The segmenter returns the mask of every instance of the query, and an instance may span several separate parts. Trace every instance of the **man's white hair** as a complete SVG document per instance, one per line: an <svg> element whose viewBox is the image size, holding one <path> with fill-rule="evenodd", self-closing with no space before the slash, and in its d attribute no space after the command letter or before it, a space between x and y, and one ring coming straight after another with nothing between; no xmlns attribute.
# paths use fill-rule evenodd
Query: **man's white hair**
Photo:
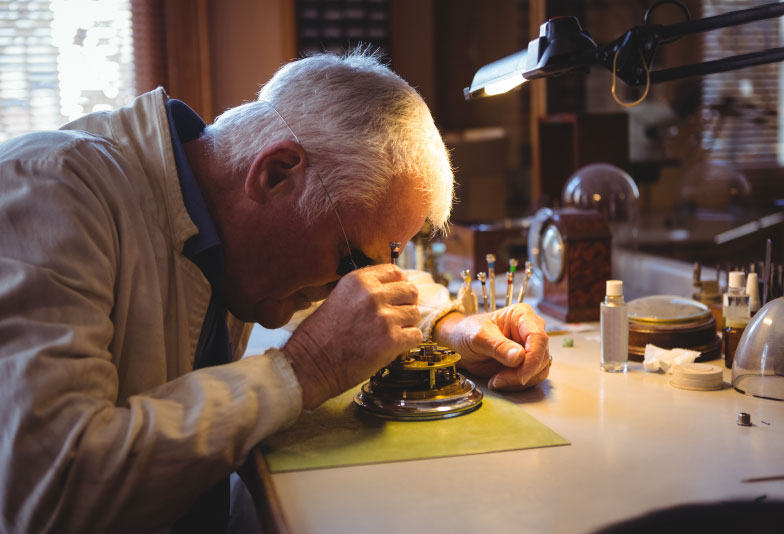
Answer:
<svg viewBox="0 0 784 534"><path fill-rule="evenodd" d="M283 65L259 92L258 100L227 110L204 133L212 138L216 156L235 173L245 174L264 146L295 136L300 141L309 159L307 187L298 207L302 215L311 222L332 209L328 196L337 204L356 204L371 208L378 206L394 178L411 178L426 200L429 220L436 229L443 229L448 221L453 198L453 175L447 151L425 103L416 90L380 62L376 54L360 48L345 55L318 54Z"/></svg>

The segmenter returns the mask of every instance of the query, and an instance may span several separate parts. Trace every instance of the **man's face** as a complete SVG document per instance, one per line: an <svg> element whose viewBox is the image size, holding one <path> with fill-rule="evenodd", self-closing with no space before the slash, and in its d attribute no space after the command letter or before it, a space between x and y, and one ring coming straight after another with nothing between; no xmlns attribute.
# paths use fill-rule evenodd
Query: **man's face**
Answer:
<svg viewBox="0 0 784 534"><path fill-rule="evenodd" d="M327 297L345 271L349 251L335 213L331 210L309 226L304 224L297 213L288 210L287 216L270 217L267 227L246 248L241 258L235 260L227 249L227 276L222 287L229 309L241 320L257 322L268 328L275 328L285 325L296 311L308 308L313 303ZM390 241L408 242L425 223L425 204L408 179L394 188L377 209L347 206L337 207L356 263L362 255L376 264L390 262Z"/></svg>

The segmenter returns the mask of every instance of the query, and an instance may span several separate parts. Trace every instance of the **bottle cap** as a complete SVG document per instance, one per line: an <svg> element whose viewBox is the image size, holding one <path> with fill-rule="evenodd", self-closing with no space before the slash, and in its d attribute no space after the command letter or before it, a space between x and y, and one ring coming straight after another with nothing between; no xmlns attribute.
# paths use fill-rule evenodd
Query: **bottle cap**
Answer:
<svg viewBox="0 0 784 534"><path fill-rule="evenodd" d="M745 289L745 274L741 271L731 271L729 275L728 287L736 289Z"/></svg>
<svg viewBox="0 0 784 534"><path fill-rule="evenodd" d="M623 282L620 280L607 280L606 285L606 296L623 296Z"/></svg>

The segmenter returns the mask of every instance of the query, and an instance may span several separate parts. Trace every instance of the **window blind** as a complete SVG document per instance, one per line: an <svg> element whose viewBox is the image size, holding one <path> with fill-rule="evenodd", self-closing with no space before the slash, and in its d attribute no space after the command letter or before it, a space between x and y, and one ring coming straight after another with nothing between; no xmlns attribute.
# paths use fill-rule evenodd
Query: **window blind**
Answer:
<svg viewBox="0 0 784 534"><path fill-rule="evenodd" d="M86 113L116 108L126 104L135 96L133 43L129 0L0 0L0 141L29 131L55 128Z"/></svg>
<svg viewBox="0 0 784 534"><path fill-rule="evenodd" d="M784 161L781 126L778 111L781 97L782 63L773 63L734 71L705 76L702 81L703 123L702 146L707 150L710 159L726 161L737 167L770 167ZM782 46L781 19L771 19L703 33L703 60L710 60ZM764 2L753 0L705 0L702 15L706 17L757 6Z"/></svg>

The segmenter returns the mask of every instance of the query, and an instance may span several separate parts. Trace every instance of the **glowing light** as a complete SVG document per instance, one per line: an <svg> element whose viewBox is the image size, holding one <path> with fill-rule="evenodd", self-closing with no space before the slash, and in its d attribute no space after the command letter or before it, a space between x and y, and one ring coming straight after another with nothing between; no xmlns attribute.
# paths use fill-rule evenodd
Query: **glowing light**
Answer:
<svg viewBox="0 0 784 534"><path fill-rule="evenodd" d="M488 84L484 89L487 96L492 96L505 93L527 81L521 74L511 76Z"/></svg>

